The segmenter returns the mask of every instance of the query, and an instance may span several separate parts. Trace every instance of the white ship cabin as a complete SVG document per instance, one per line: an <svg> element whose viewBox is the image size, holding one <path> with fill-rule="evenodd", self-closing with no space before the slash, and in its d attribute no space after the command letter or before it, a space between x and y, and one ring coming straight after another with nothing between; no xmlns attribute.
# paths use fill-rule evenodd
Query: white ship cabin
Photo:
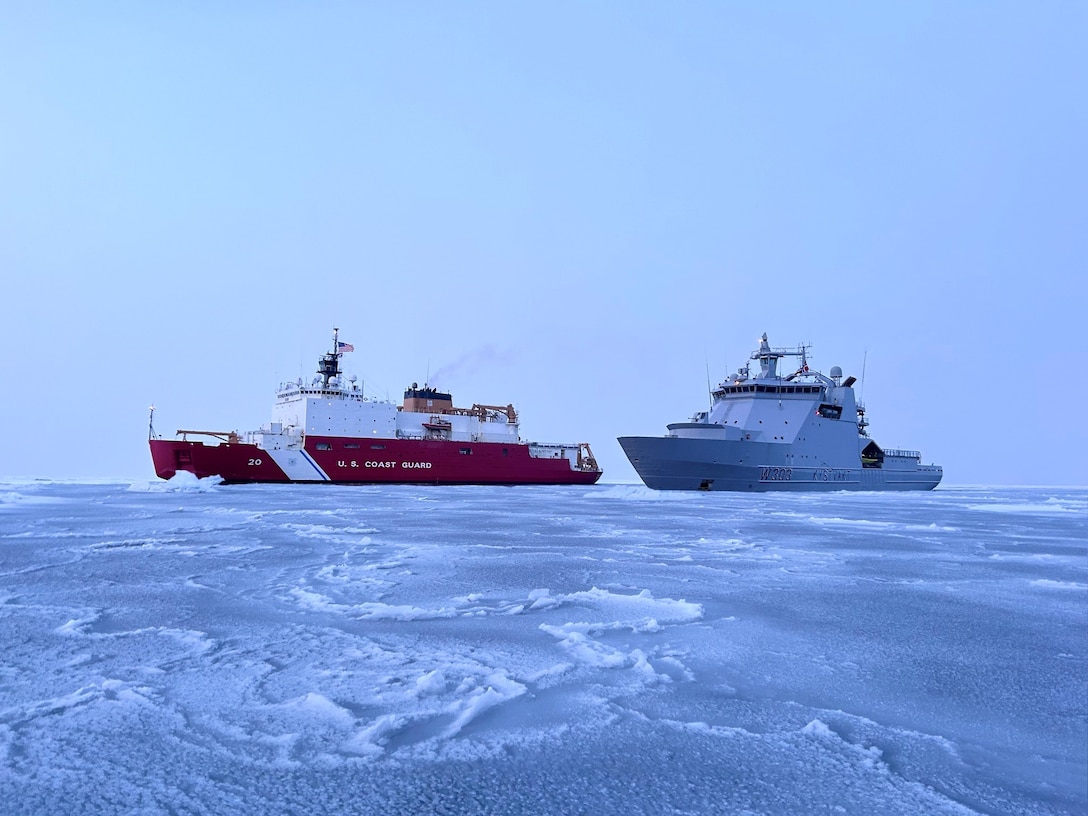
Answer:
<svg viewBox="0 0 1088 816"><path fill-rule="evenodd" d="M269 450L301 445L304 435L368 439L408 439L515 443L519 441L517 415L512 405L498 406L476 404L469 408L455 408L450 394L425 385L421 387L414 383L405 391L402 404L366 397L355 375L343 379L339 365L339 353L326 353L319 361L318 376L308 385L301 380L281 385L277 392L271 422L247 436L247 440Z"/></svg>
<svg viewBox="0 0 1088 816"><path fill-rule="evenodd" d="M840 367L832 366L829 377L809 368L806 345L793 349L771 348L764 333L758 350L749 359L758 363L758 372L753 372L749 363L727 378L712 391L713 403L709 411L697 412L688 423L675 423L668 426L671 436L768 442L794 443L814 424L820 424L825 431L851 438L865 435L864 409L856 403L853 387L855 377L843 379ZM796 369L783 373L782 360L791 357L798 358Z"/></svg>
<svg viewBox="0 0 1088 816"><path fill-rule="evenodd" d="M468 408L454 407L451 394L440 391L426 384L421 387L415 382L405 390L402 405L398 408L397 429L399 438L407 438L510 443L519 441L519 419L511 403L504 406L475 404Z"/></svg>

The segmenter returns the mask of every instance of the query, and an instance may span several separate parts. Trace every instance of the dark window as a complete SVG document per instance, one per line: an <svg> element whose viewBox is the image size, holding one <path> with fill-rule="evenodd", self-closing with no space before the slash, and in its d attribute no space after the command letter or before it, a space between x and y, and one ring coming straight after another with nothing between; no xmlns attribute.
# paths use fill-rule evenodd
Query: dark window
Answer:
<svg viewBox="0 0 1088 816"><path fill-rule="evenodd" d="M333 449L331 443L320 442L315 444L316 450L323 451L329 451Z"/></svg>
<svg viewBox="0 0 1088 816"><path fill-rule="evenodd" d="M369 447L373 450L383 450L387 447L383 444L373 444Z"/></svg>
<svg viewBox="0 0 1088 816"><path fill-rule="evenodd" d="M471 455L473 449L465 447L467 448L461 448L459 449L459 453L463 455Z"/></svg>
<svg viewBox="0 0 1088 816"><path fill-rule="evenodd" d="M345 449L359 449L360 445L357 443L345 443L344 446Z"/></svg>

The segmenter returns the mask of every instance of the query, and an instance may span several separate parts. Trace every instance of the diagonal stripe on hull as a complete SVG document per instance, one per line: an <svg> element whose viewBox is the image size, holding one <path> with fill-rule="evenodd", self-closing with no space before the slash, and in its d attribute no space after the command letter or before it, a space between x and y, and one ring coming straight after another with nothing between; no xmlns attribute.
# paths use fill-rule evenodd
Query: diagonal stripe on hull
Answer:
<svg viewBox="0 0 1088 816"><path fill-rule="evenodd" d="M264 451L268 456L272 458L291 481L330 481L329 476L318 465L306 451L299 449L274 449Z"/></svg>

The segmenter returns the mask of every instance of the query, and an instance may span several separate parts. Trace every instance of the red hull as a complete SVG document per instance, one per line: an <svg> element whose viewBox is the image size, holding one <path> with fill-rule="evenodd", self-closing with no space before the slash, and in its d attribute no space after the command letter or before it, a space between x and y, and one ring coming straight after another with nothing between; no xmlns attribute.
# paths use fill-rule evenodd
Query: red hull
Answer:
<svg viewBox="0 0 1088 816"><path fill-rule="evenodd" d="M573 470L568 459L532 457L526 444L384 439L378 440L307 436L303 458L308 461L305 476L292 478L277 464L271 453L252 444L232 443L205 445L200 442L152 439L149 443L156 472L160 478L169 479L179 471L188 471L200 478L218 476L228 483L326 482L340 484L363 484L396 483L445 485L464 484L491 484L590 485L599 481L601 470Z"/></svg>

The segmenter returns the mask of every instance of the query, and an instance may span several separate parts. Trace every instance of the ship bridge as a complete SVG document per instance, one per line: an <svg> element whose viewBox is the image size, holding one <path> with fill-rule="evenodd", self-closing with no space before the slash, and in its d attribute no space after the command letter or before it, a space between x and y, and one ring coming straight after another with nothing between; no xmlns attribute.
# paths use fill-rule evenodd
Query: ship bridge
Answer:
<svg viewBox="0 0 1088 816"><path fill-rule="evenodd" d="M847 440L858 437L857 407L852 386L855 378L842 379L841 368L833 365L828 376L809 368L808 346L802 345L794 349L772 347L764 333L757 349L749 358L760 366L754 373L751 361L712 390L713 403L709 411L701 412L686 423L674 423L667 427L673 436L793 445L800 456L805 457L809 446L820 436L841 436L846 450L854 448ZM796 369L783 368L781 360L796 357Z"/></svg>

